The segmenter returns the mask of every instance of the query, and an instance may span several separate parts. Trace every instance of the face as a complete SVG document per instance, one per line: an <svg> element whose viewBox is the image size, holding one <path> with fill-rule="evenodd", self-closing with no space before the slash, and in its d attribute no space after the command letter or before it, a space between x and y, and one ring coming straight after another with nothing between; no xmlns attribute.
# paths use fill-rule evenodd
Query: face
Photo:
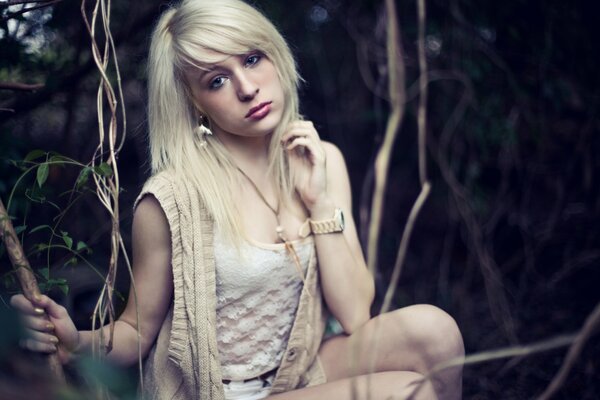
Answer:
<svg viewBox="0 0 600 400"><path fill-rule="evenodd" d="M284 107L284 93L275 66L265 55L257 51L241 55L225 56L223 60L213 65L210 71L188 70L185 74L197 107L210 118L212 131L223 139L230 137L263 137L273 132L281 120Z"/></svg>

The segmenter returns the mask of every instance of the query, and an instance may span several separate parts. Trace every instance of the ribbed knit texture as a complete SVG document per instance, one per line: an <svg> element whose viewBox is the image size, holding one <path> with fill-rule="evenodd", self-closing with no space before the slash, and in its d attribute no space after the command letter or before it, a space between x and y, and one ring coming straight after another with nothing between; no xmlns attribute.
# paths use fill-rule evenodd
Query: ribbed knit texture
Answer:
<svg viewBox="0 0 600 400"><path fill-rule="evenodd" d="M221 369L218 353L216 334L216 288L213 243L213 222L198 193L193 186L179 179L173 174L166 171L148 179L134 206L146 195L151 194L159 201L169 223L171 238L174 292L172 305L144 365L144 379L145 399L215 400L224 400ZM279 369L273 386L275 392L291 390L299 386L305 386L325 382L325 376L316 356L324 330L325 318L319 286L315 255L308 266L305 286L302 291L299 305L286 350L286 356Z"/></svg>

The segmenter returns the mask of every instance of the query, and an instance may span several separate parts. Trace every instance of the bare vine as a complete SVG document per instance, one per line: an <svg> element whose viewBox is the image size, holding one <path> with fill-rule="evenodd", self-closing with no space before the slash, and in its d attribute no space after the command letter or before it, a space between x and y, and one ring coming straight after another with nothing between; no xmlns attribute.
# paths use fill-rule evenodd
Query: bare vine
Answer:
<svg viewBox="0 0 600 400"><path fill-rule="evenodd" d="M94 330L97 322L100 326L105 325L107 318L109 323L109 335L107 339L103 329L99 329L99 339L93 343L93 353L98 356L103 348L107 353L111 351L114 333L115 311L113 307L113 297L115 281L119 258L121 254L131 277L133 291L130 295L135 297L137 326L139 326L139 314L137 310L137 299L131 266L120 231L119 195L120 189L117 155L124 142L126 131L126 119L121 80L115 46L110 27L111 0L96 0L89 19L86 8L86 0L82 0L81 13L90 37L93 58L101 77L97 93L98 130L99 142L91 162L91 167L105 162L112 169L110 174L93 174L97 197L111 217L111 252L106 279L95 308L92 320ZM138 365L140 376L140 384L142 384L141 343L140 333L138 328ZM99 17L100 18L104 39L102 47L96 39L96 30ZM108 108L109 114L108 131L104 125L104 114L105 104ZM113 68L116 78L114 85L108 75L109 68ZM120 111L121 128L118 123Z"/></svg>

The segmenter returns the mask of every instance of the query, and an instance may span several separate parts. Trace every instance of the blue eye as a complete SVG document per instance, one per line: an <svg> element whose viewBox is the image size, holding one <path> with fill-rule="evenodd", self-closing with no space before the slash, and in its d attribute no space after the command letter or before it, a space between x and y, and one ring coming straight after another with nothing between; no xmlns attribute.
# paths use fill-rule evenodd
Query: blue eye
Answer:
<svg viewBox="0 0 600 400"><path fill-rule="evenodd" d="M217 89L221 87L225 82L226 78L222 76L219 76L210 81L209 88L212 89Z"/></svg>
<svg viewBox="0 0 600 400"><path fill-rule="evenodd" d="M252 66L258 63L262 57L262 55L258 54L253 54L249 56L248 56L245 61L245 66L250 67L248 66Z"/></svg>

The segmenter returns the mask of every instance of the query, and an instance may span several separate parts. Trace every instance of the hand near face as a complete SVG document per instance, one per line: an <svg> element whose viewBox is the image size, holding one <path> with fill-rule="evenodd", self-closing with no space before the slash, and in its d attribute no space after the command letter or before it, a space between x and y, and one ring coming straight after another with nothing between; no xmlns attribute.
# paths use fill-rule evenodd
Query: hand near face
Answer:
<svg viewBox="0 0 600 400"><path fill-rule="evenodd" d="M284 150L288 152L290 167L293 172L295 187L305 205L309 211L327 199L327 194L326 153L321 143L319 135L311 121L295 121L290 124L287 131L282 138L282 143Z"/></svg>

